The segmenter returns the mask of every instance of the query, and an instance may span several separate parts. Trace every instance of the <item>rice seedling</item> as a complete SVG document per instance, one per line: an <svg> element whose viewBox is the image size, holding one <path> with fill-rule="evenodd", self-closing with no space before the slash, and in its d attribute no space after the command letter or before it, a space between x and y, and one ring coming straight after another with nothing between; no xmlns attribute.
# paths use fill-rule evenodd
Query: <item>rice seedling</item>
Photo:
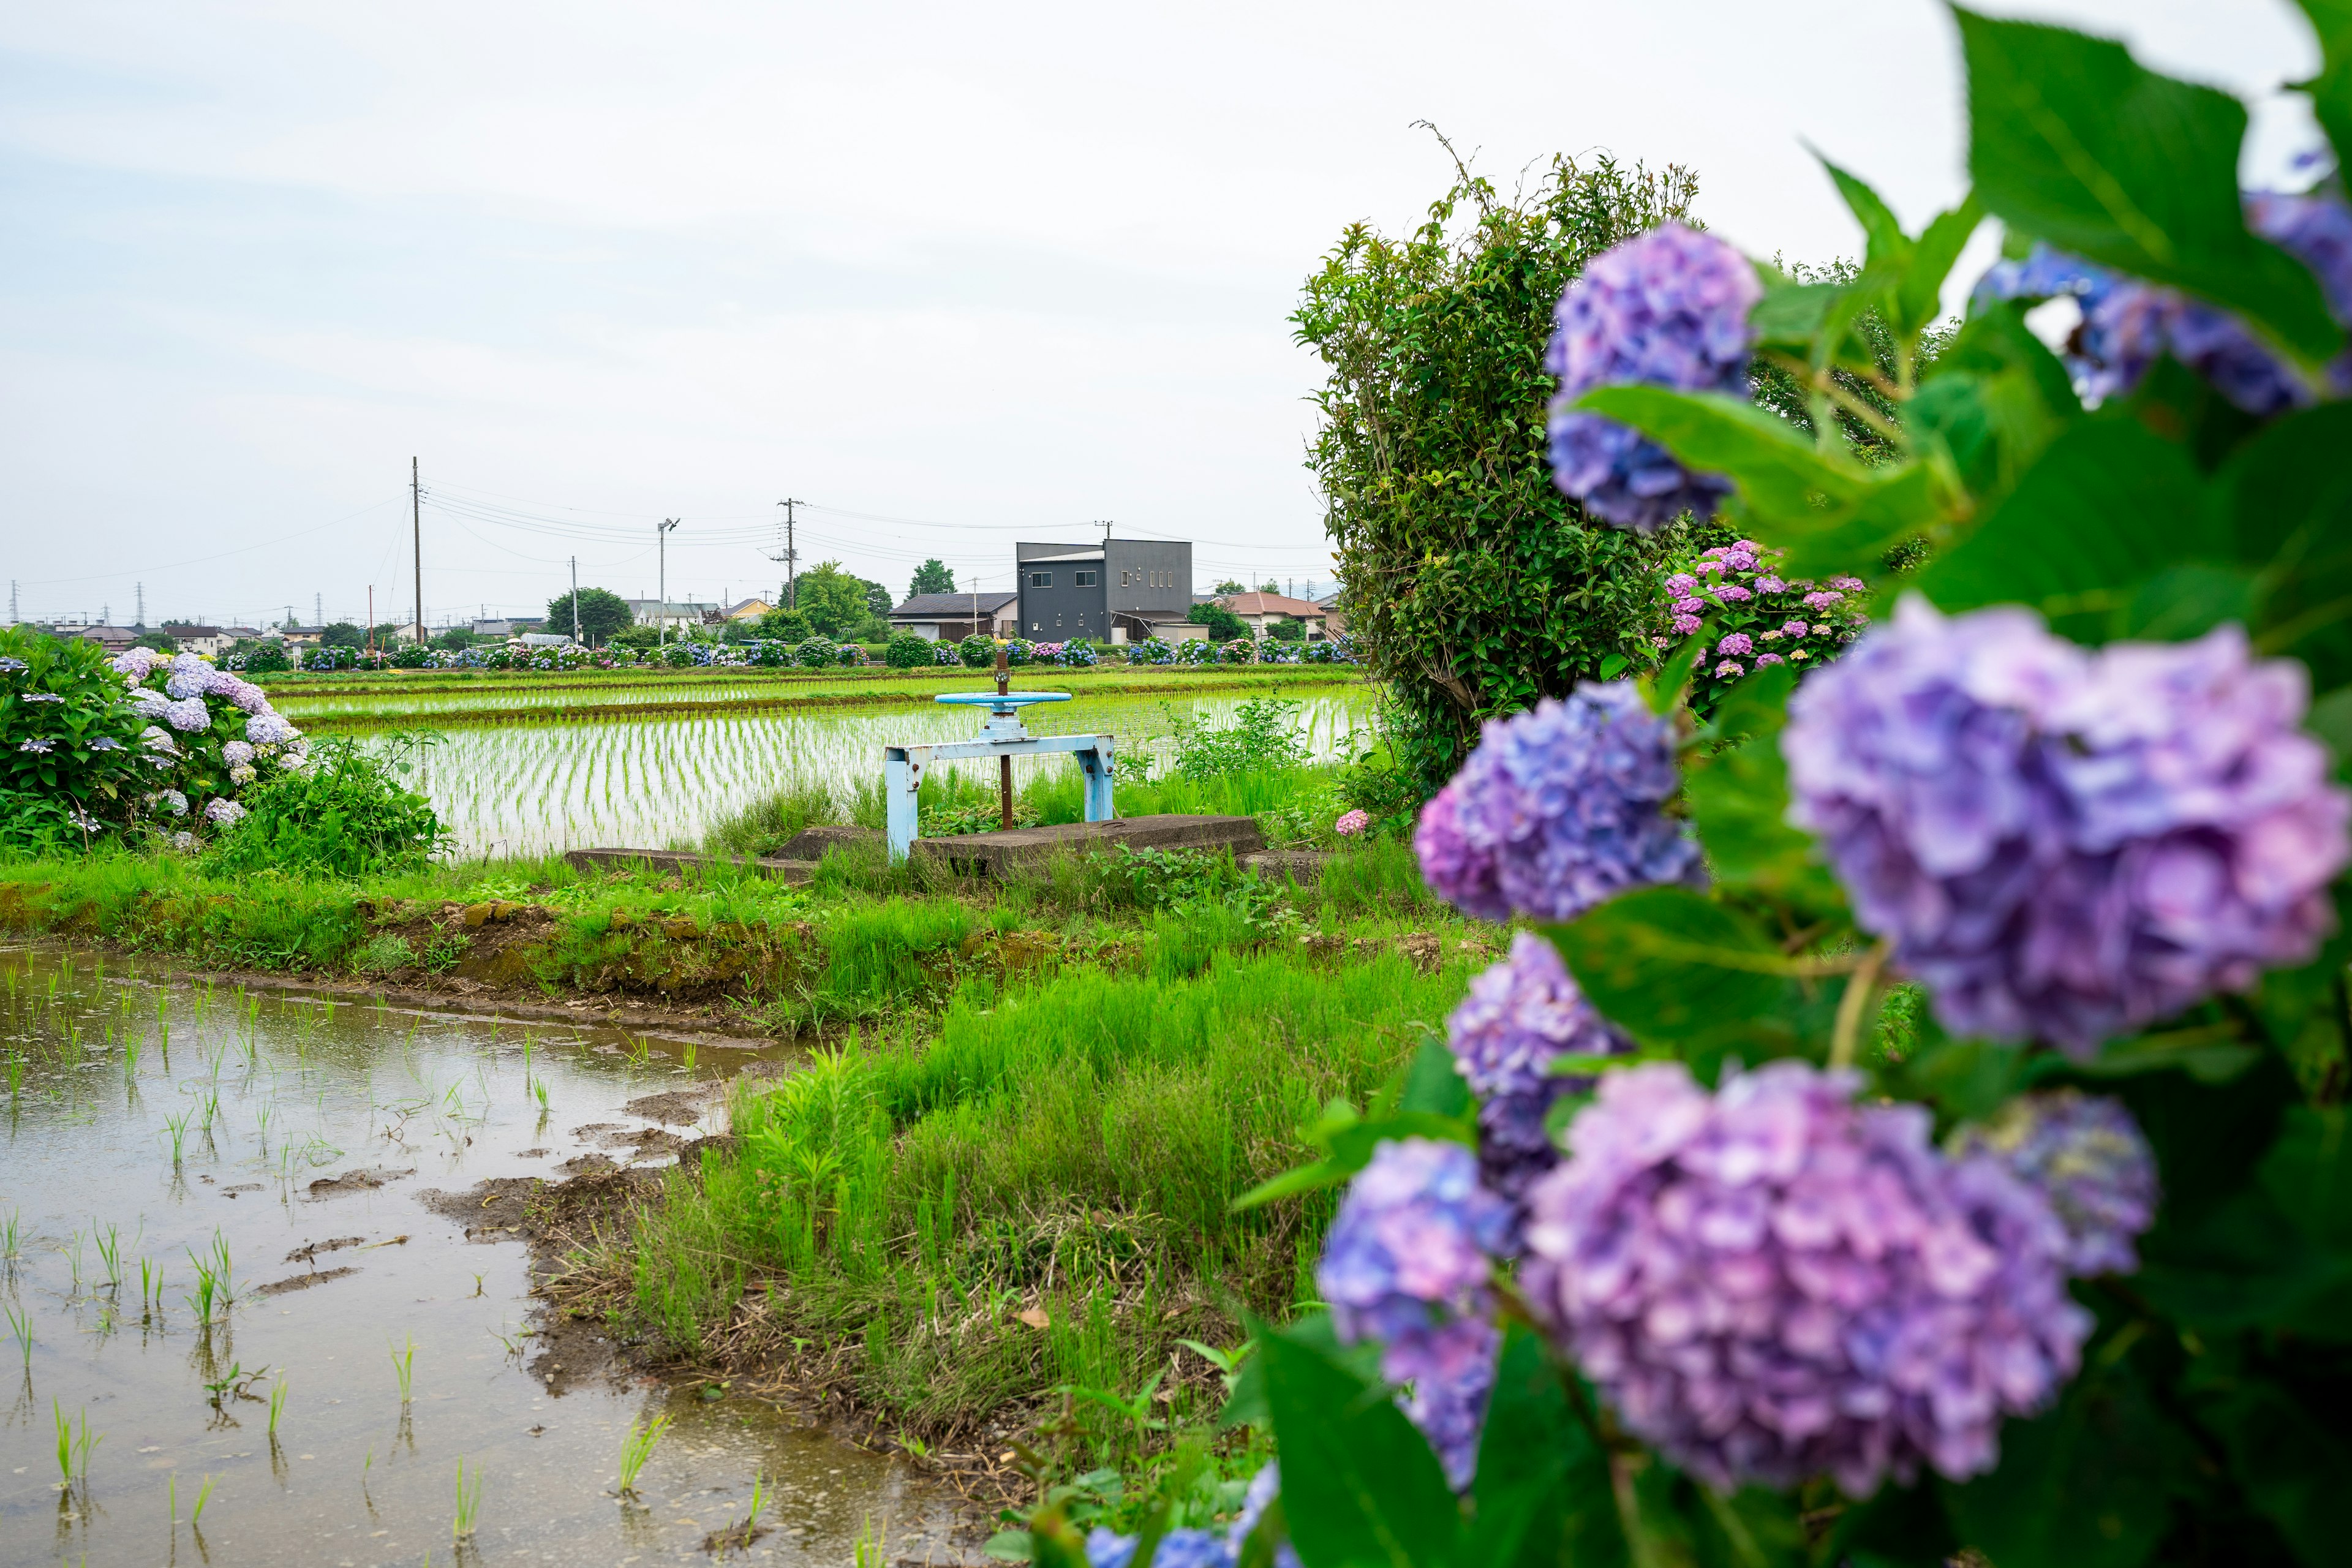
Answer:
<svg viewBox="0 0 2352 1568"><path fill-rule="evenodd" d="M273 1385L268 1397L267 1436L275 1442L289 1387L287 1376L281 1372Z"/></svg>
<svg viewBox="0 0 2352 1568"><path fill-rule="evenodd" d="M167 1114L163 1120L171 1141L173 1166L176 1169L183 1165L187 1130L194 1112L192 1109L174 1117Z"/></svg>
<svg viewBox="0 0 2352 1568"><path fill-rule="evenodd" d="M215 1305L224 1315L233 1301L231 1262L227 1244L216 1227L211 1248L201 1258L192 1247L186 1251L197 1277L195 1296L186 1299L201 1325L213 1321Z"/></svg>
<svg viewBox="0 0 2352 1568"><path fill-rule="evenodd" d="M143 1321L160 1314L164 1286L164 1279L162 1268L143 1257L141 1260L142 1293L142 1317Z"/></svg>
<svg viewBox="0 0 2352 1568"><path fill-rule="evenodd" d="M12 1300L0 1303L0 1313L5 1314L12 1338L17 1342L24 1375L29 1380L30 1362L34 1341L30 1313Z"/></svg>
<svg viewBox="0 0 2352 1568"><path fill-rule="evenodd" d="M620 1461L619 1495L628 1499L636 1496L635 1482L662 1436L672 1424L667 1415L655 1415L639 1422L635 1422L625 1435Z"/></svg>
<svg viewBox="0 0 2352 1568"><path fill-rule="evenodd" d="M548 1087L544 1079L541 1079L534 1082L531 1087L539 1107L541 1118L542 1122L550 1112Z"/></svg>
<svg viewBox="0 0 2352 1568"><path fill-rule="evenodd" d="M93 1433L89 1426L87 1407L75 1418L69 1418L63 1413L60 1402L53 1398L53 1412L57 1432L57 1455L61 1475L60 1486L69 1488L78 1482L86 1487L89 1457L103 1436L103 1433Z"/></svg>
<svg viewBox="0 0 2352 1568"><path fill-rule="evenodd" d="M202 1485L194 1504L190 1522L193 1529L200 1529L201 1516L215 1489L215 1478L208 1474L203 1478Z"/></svg>
<svg viewBox="0 0 2352 1568"><path fill-rule="evenodd" d="M0 1260L14 1260L20 1257L21 1238L20 1235L21 1218L21 1208L12 1207L5 1218L0 1220Z"/></svg>
<svg viewBox="0 0 2352 1568"><path fill-rule="evenodd" d="M413 1366L415 1346L413 1336L408 1336L404 1347L391 1349L391 1355L399 1391L400 1403L404 1406L412 1403Z"/></svg>
<svg viewBox="0 0 2352 1568"><path fill-rule="evenodd" d="M453 1528L453 1538L462 1541L472 1536L476 1530L476 1521L480 1502L483 1479L480 1465L476 1467L469 1480L463 1457L458 1459L456 1489L456 1508Z"/></svg>
<svg viewBox="0 0 2352 1568"><path fill-rule="evenodd" d="M93 1219L93 1237L100 1255L101 1267L104 1272L105 1289L118 1292L122 1280L121 1247L118 1227L109 1225L101 1233Z"/></svg>

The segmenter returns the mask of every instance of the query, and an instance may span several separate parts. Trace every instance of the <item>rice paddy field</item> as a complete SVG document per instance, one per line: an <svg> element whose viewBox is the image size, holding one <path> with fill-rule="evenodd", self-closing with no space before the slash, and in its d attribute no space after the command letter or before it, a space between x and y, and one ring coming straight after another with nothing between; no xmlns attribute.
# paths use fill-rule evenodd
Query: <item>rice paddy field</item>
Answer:
<svg viewBox="0 0 2352 1568"><path fill-rule="evenodd" d="M844 796L878 782L885 743L931 743L971 737L980 716L929 701L937 684L898 707L778 710L752 701L689 711L526 724L469 722L452 712L413 717L443 731L414 779L456 837L455 852L467 858L549 852L583 847L692 847L714 822L777 790L821 784ZM1238 688L1119 689L1035 679L1015 682L1017 688L1073 690L1076 700L1027 710L1033 733L1111 732L1122 760L1164 752L1180 721L1214 727L1251 698L1276 695L1299 702L1296 723L1314 760L1353 757L1370 743L1374 689L1360 680L1259 679ZM1039 773L1070 771L1068 759L1017 763L1016 787ZM942 765L979 774L992 762ZM969 676L951 689L975 689Z"/></svg>

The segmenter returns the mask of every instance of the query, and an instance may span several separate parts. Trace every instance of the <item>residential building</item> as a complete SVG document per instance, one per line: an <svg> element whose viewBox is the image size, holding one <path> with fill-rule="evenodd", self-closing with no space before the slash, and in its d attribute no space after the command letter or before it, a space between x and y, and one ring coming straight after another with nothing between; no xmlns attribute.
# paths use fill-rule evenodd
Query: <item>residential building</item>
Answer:
<svg viewBox="0 0 2352 1568"><path fill-rule="evenodd" d="M1177 636L1192 606L1192 544L1188 542L1106 539L1098 543L1016 542L1022 635L1035 641L1064 641L1076 638L1122 643L1152 635Z"/></svg>
<svg viewBox="0 0 2352 1568"><path fill-rule="evenodd" d="M227 652L236 637L228 629L215 626L165 622L162 627L163 632L174 639L183 649L208 658L216 658Z"/></svg>
<svg viewBox="0 0 2352 1568"><path fill-rule="evenodd" d="M772 602L759 597L745 598L721 610L716 618L721 621L744 622L756 622L775 607Z"/></svg>
<svg viewBox="0 0 2352 1568"><path fill-rule="evenodd" d="M542 631L545 627L545 616L486 617L475 617L470 624L471 632L478 637L506 638ZM561 640L569 641L568 636Z"/></svg>
<svg viewBox="0 0 2352 1568"><path fill-rule="evenodd" d="M976 632L992 637L1009 638L1021 634L1019 594L1000 592L929 594L913 595L893 609L887 618L894 632L906 631L928 640L959 641Z"/></svg>
<svg viewBox="0 0 2352 1568"><path fill-rule="evenodd" d="M706 615L720 608L716 604L706 602L665 602L656 599L630 599L625 601L635 625L655 627L666 626L672 629L681 630L703 625Z"/></svg>
<svg viewBox="0 0 2352 1568"><path fill-rule="evenodd" d="M1345 612L1340 607L1341 594L1336 592L1313 601L1324 613L1324 632L1329 636L1343 636L1348 631L1348 622Z"/></svg>
<svg viewBox="0 0 2352 1568"><path fill-rule="evenodd" d="M518 646L527 648L550 647L572 646L573 640L569 634L550 634L539 632L521 632L509 639L510 646Z"/></svg>
<svg viewBox="0 0 2352 1568"><path fill-rule="evenodd" d="M90 626L79 629L73 634L81 639L96 641L110 653L120 653L133 646L140 634L129 627L108 626Z"/></svg>
<svg viewBox="0 0 2352 1568"><path fill-rule="evenodd" d="M1310 639L1324 635L1327 612L1323 606L1312 601L1297 599L1280 595L1256 592L1229 595L1216 602L1244 623L1255 637L1263 637L1273 621L1287 618L1304 623L1307 637Z"/></svg>

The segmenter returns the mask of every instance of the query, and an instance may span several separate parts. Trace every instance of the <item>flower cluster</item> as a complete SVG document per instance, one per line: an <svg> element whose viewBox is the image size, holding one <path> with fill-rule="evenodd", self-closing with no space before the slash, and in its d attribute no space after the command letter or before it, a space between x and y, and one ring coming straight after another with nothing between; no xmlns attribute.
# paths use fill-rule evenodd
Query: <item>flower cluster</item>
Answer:
<svg viewBox="0 0 2352 1568"><path fill-rule="evenodd" d="M1601 1056L1629 1051L1632 1046L1588 1004L1551 942L1524 931L1515 935L1508 956L1476 977L1448 1021L1448 1037L1458 1072L1483 1100L1478 1115L1481 1177L1486 1187L1518 1205L1534 1181L1558 1164L1558 1152L1546 1130L1547 1118L1559 1099L1591 1089L1590 1076L1554 1075L1551 1065L1561 1056Z"/></svg>
<svg viewBox="0 0 2352 1568"><path fill-rule="evenodd" d="M2137 1124L2118 1101L2066 1089L2020 1097L2007 1103L1988 1124L1962 1128L1952 1140L1956 1153L1981 1152L1998 1160L2047 1199L2068 1234L2067 1270L2077 1276L2131 1273L2138 1267L2134 1240L2152 1224L2159 1194L2155 1158Z"/></svg>
<svg viewBox="0 0 2352 1568"><path fill-rule="evenodd" d="M1862 580L1842 574L1822 584L1811 579L1786 579L1779 574L1783 552L1746 539L1710 548L1677 562L1665 580L1664 626L1650 640L1662 652L1698 632L1710 618L1720 635L1695 665L1689 702L1701 718L1711 713L1735 682L1755 670L1782 664L1814 665L1834 658L1867 624L1867 617L1849 605L1849 598L1867 591Z"/></svg>
<svg viewBox="0 0 2352 1568"><path fill-rule="evenodd" d="M131 683L123 700L135 714L151 721L142 738L149 761L181 786L150 796L156 807L176 817L189 814L189 791L203 802L200 815L215 828L230 827L247 813L229 795L261 779L265 763L280 769L300 763L306 743L299 731L272 707L263 689L191 653L169 658L146 647L133 647L110 662ZM221 738L239 714L243 715L242 738ZM161 679L162 689L145 683Z"/></svg>
<svg viewBox="0 0 2352 1568"><path fill-rule="evenodd" d="M1152 1560L1154 1568L1233 1568L1243 1560L1251 1537L1279 1493L1279 1466L1270 1461L1251 1479L1238 1517L1223 1536L1195 1526L1170 1531L1162 1536ZM1129 1568L1140 1539L1098 1527L1089 1533L1086 1545L1088 1568ZM1276 1542L1271 1559L1274 1568L1300 1568L1296 1549L1286 1540Z"/></svg>
<svg viewBox="0 0 2352 1568"><path fill-rule="evenodd" d="M1685 510L1710 517L1732 487L1719 476L1691 474L1654 441L1616 422L1571 407L1588 390L1611 383L1639 383L1687 392L1712 391L1748 395L1748 315L1762 291L1753 266L1725 242L1669 222L1625 242L1591 261L1559 300L1545 366L1559 379L1548 426L1555 483L1597 518L1641 532L1652 532Z"/></svg>
<svg viewBox="0 0 2352 1568"><path fill-rule="evenodd" d="M2078 1054L2221 990L2247 989L2265 968L2306 961L2333 924L2326 887L2351 857L2352 795L2331 782L2327 752L2297 728L2307 697L2300 663L2252 660L2242 630L2229 625L2187 645L2115 644L2093 653L2052 636L2032 611L2000 606L1948 619L1915 597L1833 668L1798 689L1782 739L1792 794L1791 822L1819 833L1864 929L1890 939L1900 965L1926 986L1947 1029L1999 1039L2048 1038Z"/></svg>
<svg viewBox="0 0 2352 1568"><path fill-rule="evenodd" d="M2047 1202L1988 1155L1948 1159L1931 1147L1924 1107L1852 1104L1858 1079L1784 1059L1748 1074L1731 1073L1711 1096L1676 1062L1614 1071L1568 1129L1569 1160L1532 1193L1522 1285L1629 1428L1719 1490L1753 1481L1782 1487L1824 1472L1859 1499L1890 1474L1908 1482L1924 1465L1957 1480L1990 1468L2000 1419L2041 1408L2074 1372L2092 1320L2064 1290L2067 1237Z"/></svg>
<svg viewBox="0 0 2352 1568"><path fill-rule="evenodd" d="M1342 837L1352 837L1363 834L1370 827L1371 819L1368 812L1360 808L1354 808L1341 815L1334 824L1334 833Z"/></svg>
<svg viewBox="0 0 2352 1568"><path fill-rule="evenodd" d="M1410 1138L1381 1142L1370 1163L1356 1177L1333 1222L1316 1278L1341 1340L1380 1342L1383 1376L1411 1386L1405 1412L1424 1433L1457 1489L1469 1480L1492 1379L1498 1332L1491 1321L1490 1259L1507 1247L1511 1217L1507 1205L1480 1186L1475 1158L1460 1144Z"/></svg>
<svg viewBox="0 0 2352 1568"><path fill-rule="evenodd" d="M1502 921L1516 911L1542 920L1563 921L1630 888L1665 883L1696 883L1704 876L1698 847L1660 807L1678 785L1673 721L1651 713L1631 682L1581 685L1568 700L1546 700L1529 711L1485 724L1482 739L1460 771L1423 809L1414 843L1425 879L1433 890L1469 914Z"/></svg>

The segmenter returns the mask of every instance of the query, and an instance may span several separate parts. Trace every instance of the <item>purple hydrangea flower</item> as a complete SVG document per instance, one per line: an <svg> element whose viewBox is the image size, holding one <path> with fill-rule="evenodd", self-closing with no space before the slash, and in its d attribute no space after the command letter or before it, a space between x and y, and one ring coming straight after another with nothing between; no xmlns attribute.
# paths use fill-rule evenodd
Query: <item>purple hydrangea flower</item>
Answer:
<svg viewBox="0 0 2352 1568"><path fill-rule="evenodd" d="M1670 600L1670 608L1676 614L1695 615L1702 613L1706 606L1706 602L1696 597L1685 595Z"/></svg>
<svg viewBox="0 0 2352 1568"><path fill-rule="evenodd" d="M2000 606L1948 619L1915 595L1793 697L1781 746L1789 763L1792 823L1820 833L1864 928L1891 939L1898 963L1928 989L1943 1026L1959 1035L2053 1040L2077 1056L2220 991L2249 988L2265 968L2307 961L2334 922L2326 887L2351 856L2352 795L2330 782L2326 750L2297 728L2306 701L2305 668L2292 660L2254 661L2235 625L2184 645L2113 644L2095 654L2052 636L2032 611Z"/></svg>
<svg viewBox="0 0 2352 1568"><path fill-rule="evenodd" d="M1631 382L1689 391L1717 390L1746 395L1749 310L1762 294L1753 267L1729 245L1670 222L1622 243L1590 262L1560 299L1546 364L1560 382L1551 410L1549 435L1555 482L1593 515L1619 526L1649 533L1685 510L1710 517L1732 487L1720 476L1691 474L1659 446L1627 426L1570 406L1595 385Z"/></svg>
<svg viewBox="0 0 2352 1568"><path fill-rule="evenodd" d="M128 678L134 684L143 679L151 668L163 658L156 650L142 646L129 648L110 661L110 668Z"/></svg>
<svg viewBox="0 0 2352 1568"><path fill-rule="evenodd" d="M1223 1538L1210 1531L1195 1528L1171 1530L1160 1538L1152 1559L1152 1568L1232 1568L1235 1558ZM1085 1549L1089 1568L1129 1568L1139 1543L1138 1536L1123 1535L1098 1525L1088 1535Z"/></svg>
<svg viewBox="0 0 2352 1568"><path fill-rule="evenodd" d="M2074 1371L2092 1319L2064 1291L2065 1231L2042 1198L1987 1155L1948 1160L1928 1143L1929 1112L1916 1104L1853 1105L1858 1078L1783 1059L1752 1073L1730 1072L1712 1096L1678 1063L1651 1063L1611 1073L1569 1129L1569 1159L1532 1192L1522 1288L1630 1430L1724 1492L1751 1481L1781 1488L1826 1471L1853 1497L1867 1497L1888 1474L1908 1482L1924 1466L1958 1479L1992 1468L2000 1419L2041 1408Z"/></svg>
<svg viewBox="0 0 2352 1568"><path fill-rule="evenodd" d="M1810 628L1809 624L1801 619L1794 619L1785 622L1781 629L1785 636L1801 637L1807 634Z"/></svg>
<svg viewBox="0 0 2352 1568"><path fill-rule="evenodd" d="M1383 1142L1350 1186L1330 1229L1316 1279L1342 1342L1375 1341L1382 1346L1381 1373L1393 1383L1412 1385L1404 1410L1427 1436L1456 1489L1469 1481L1499 1335L1491 1320L1490 1258L1509 1245L1510 1206L1479 1184L1477 1161L1467 1148L1449 1142L1411 1138Z"/></svg>
<svg viewBox="0 0 2352 1568"><path fill-rule="evenodd" d="M2070 342L2065 358L2076 385L2087 398L2129 395L2158 359L2167 353L2203 376L2235 405L2258 415L2273 415L2313 401L2312 390L2292 366L2278 358L2234 315L2172 289L2119 275L2038 244L2028 258L1998 263L1978 282L1973 300L2074 297L2082 310L2083 321Z"/></svg>
<svg viewBox="0 0 2352 1568"><path fill-rule="evenodd" d="M1802 601L1806 607L1818 610L1827 610L1843 602L1843 594L1830 590L1821 590L1805 595Z"/></svg>
<svg viewBox="0 0 2352 1568"><path fill-rule="evenodd" d="M208 689L211 694L221 697L240 711L252 715L271 711L266 692L260 688L229 672L215 671Z"/></svg>
<svg viewBox="0 0 2352 1568"><path fill-rule="evenodd" d="M1776 575L1768 574L1759 575L1755 579L1754 585L1755 590L1760 593L1774 594L1784 592L1787 587L1786 583Z"/></svg>
<svg viewBox="0 0 2352 1568"><path fill-rule="evenodd" d="M221 826L232 826L249 814L245 806L226 798L215 798L206 804L204 814L209 820Z"/></svg>
<svg viewBox="0 0 2352 1568"><path fill-rule="evenodd" d="M20 694L20 700L29 703L47 704L62 704L68 700L64 694L43 691L30 691Z"/></svg>
<svg viewBox="0 0 2352 1568"><path fill-rule="evenodd" d="M209 689L211 670L207 666L201 671L174 669L166 680L164 689L167 696L175 700L184 700L202 696Z"/></svg>
<svg viewBox="0 0 2352 1568"><path fill-rule="evenodd" d="M1696 634L1702 629L1703 623L1698 616L1685 613L1675 615L1670 623L1671 629L1675 635L1686 637Z"/></svg>
<svg viewBox="0 0 2352 1568"><path fill-rule="evenodd" d="M188 801L184 794L176 790L164 790L158 797L159 803L166 812L174 816L185 816L188 810Z"/></svg>
<svg viewBox="0 0 2352 1568"><path fill-rule="evenodd" d="M273 710L265 710L249 716L246 727L246 740L256 745L282 744L296 739L300 733L291 723Z"/></svg>
<svg viewBox="0 0 2352 1568"><path fill-rule="evenodd" d="M1753 598L1753 593L1748 588L1735 584L1726 584L1711 589L1714 597L1722 602L1730 603L1745 602Z"/></svg>
<svg viewBox="0 0 2352 1568"><path fill-rule="evenodd" d="M2138 1267L2134 1240L2153 1223L2159 1196L2154 1155L2129 1112L2118 1100L2064 1089L2012 1099L1988 1124L1962 1128L1953 1140L1956 1152L1986 1152L2047 1199L2069 1236L2068 1269L2078 1276L2132 1272Z"/></svg>
<svg viewBox="0 0 2352 1568"><path fill-rule="evenodd" d="M1830 588L1849 593L1856 593L1864 591L1866 586L1863 580L1850 575L1835 575L1828 579L1827 584Z"/></svg>
<svg viewBox="0 0 2352 1568"><path fill-rule="evenodd" d="M121 742L111 737L100 736L89 742L89 749L93 751L120 751L125 749Z"/></svg>
<svg viewBox="0 0 2352 1568"><path fill-rule="evenodd" d="M1566 921L1627 889L1660 883L1697 883L1704 875L1698 846L1659 808L1678 784L1672 720L1652 714L1631 682L1583 683L1569 700L1547 700L1525 713L1485 724L1481 741L1458 773L1423 809L1415 842L1424 878L1434 891L1468 913L1502 921L1517 911L1548 921Z"/></svg>
<svg viewBox="0 0 2352 1568"><path fill-rule="evenodd" d="M198 849L200 842L194 833L183 830L170 835L168 840L169 847L175 851L189 853Z"/></svg>
<svg viewBox="0 0 2352 1568"><path fill-rule="evenodd" d="M1745 667L1736 660L1724 660L1717 664L1712 672L1716 679L1727 679L1739 677L1745 674Z"/></svg>
<svg viewBox="0 0 2352 1568"><path fill-rule="evenodd" d="M1686 598L1698 584L1697 577L1686 573L1675 573L1666 579L1665 585L1670 594L1678 598Z"/></svg>
<svg viewBox="0 0 2352 1568"><path fill-rule="evenodd" d="M211 722L211 714L201 696L193 696L183 700L167 702L163 717L172 727L184 732L197 732L207 729Z"/></svg>
<svg viewBox="0 0 2352 1568"><path fill-rule="evenodd" d="M222 746L222 759L232 766L251 763L256 753L252 745L244 741L231 740Z"/></svg>
<svg viewBox="0 0 2352 1568"><path fill-rule="evenodd" d="M1531 932L1517 932L1507 956L1472 981L1466 996L1448 1018L1448 1037L1457 1069L1481 1099L1479 1163L1483 1185L1517 1205L1534 1180L1558 1163L1558 1152L1545 1131L1546 1117L1559 1099L1591 1089L1590 1077L1554 1076L1550 1065L1561 1056L1598 1056L1628 1052L1632 1046L1586 1001L1552 943Z"/></svg>
<svg viewBox="0 0 2352 1568"><path fill-rule="evenodd" d="M53 750L55 742L49 739L34 738L23 741L18 747L19 752L44 754Z"/></svg>
<svg viewBox="0 0 2352 1568"><path fill-rule="evenodd" d="M2352 210L2336 191L2322 191L2304 195L2256 192L2245 197L2249 227L2301 259L2316 276L2336 321L2352 325ZM2337 395L2352 395L2352 349L2346 350L2326 367L2329 389Z"/></svg>
<svg viewBox="0 0 2352 1568"><path fill-rule="evenodd" d="M1744 657L1753 653L1753 641L1747 634L1735 632L1724 637L1717 645L1717 652L1723 656Z"/></svg>
<svg viewBox="0 0 2352 1568"><path fill-rule="evenodd" d="M1777 653L1768 652L1756 657L1755 664L1760 668L1787 663L1786 658Z"/></svg>
<svg viewBox="0 0 2352 1568"><path fill-rule="evenodd" d="M164 718L170 710L171 701L163 693L148 688L137 687L129 691L127 700L139 717L152 721Z"/></svg>

